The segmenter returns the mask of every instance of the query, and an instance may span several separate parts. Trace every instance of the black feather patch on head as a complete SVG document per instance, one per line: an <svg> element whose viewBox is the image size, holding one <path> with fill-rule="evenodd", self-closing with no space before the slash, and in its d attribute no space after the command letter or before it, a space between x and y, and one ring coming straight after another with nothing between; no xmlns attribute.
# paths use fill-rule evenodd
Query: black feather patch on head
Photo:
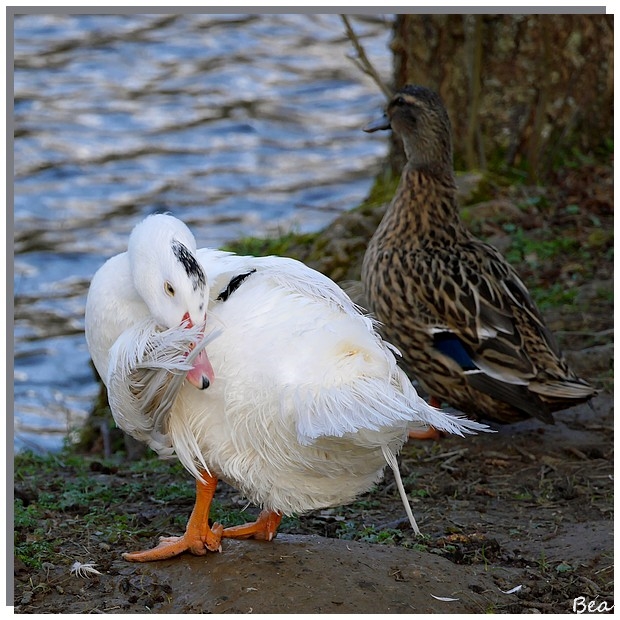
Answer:
<svg viewBox="0 0 620 620"><path fill-rule="evenodd" d="M172 250L174 254L183 267L193 286L194 291L200 288L203 291L206 287L206 279L204 271L194 256L185 245L176 240L172 240Z"/></svg>

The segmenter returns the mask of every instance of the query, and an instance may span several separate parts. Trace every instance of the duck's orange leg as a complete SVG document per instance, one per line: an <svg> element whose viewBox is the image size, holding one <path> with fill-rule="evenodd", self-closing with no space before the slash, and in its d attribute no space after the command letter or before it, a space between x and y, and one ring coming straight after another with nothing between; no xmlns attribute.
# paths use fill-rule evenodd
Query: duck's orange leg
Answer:
<svg viewBox="0 0 620 620"><path fill-rule="evenodd" d="M426 440L439 440L444 435L439 431L430 425L429 428L423 431L409 431L409 439ZM429 399L429 405L436 408L441 408L441 403L436 397L432 396Z"/></svg>
<svg viewBox="0 0 620 620"><path fill-rule="evenodd" d="M122 555L125 560L136 562L144 562L167 559L188 551L195 555L205 555L208 551L221 551L220 543L223 531L223 526L217 523L210 527L208 521L211 502L213 498L217 484L217 478L211 476L205 472L201 472L204 482L198 479L196 483L196 502L187 524L185 534L179 537L161 537L158 547L145 551L126 553Z"/></svg>
<svg viewBox="0 0 620 620"><path fill-rule="evenodd" d="M263 510L255 522L237 526L228 527L223 530L222 537L242 539L251 538L270 541L275 537L278 528L282 519L282 514L274 511Z"/></svg>

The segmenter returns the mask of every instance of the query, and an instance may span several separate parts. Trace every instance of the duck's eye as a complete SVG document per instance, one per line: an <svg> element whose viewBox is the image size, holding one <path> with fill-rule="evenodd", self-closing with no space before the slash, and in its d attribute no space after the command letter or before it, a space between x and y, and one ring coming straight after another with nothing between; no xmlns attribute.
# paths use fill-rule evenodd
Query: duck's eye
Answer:
<svg viewBox="0 0 620 620"><path fill-rule="evenodd" d="M202 312L204 308L204 303L201 303L199 306L199 311Z"/></svg>
<svg viewBox="0 0 620 620"><path fill-rule="evenodd" d="M175 293L175 289L174 288L170 282L166 281L164 284L164 289L167 295L171 297L174 297Z"/></svg>
<svg viewBox="0 0 620 620"><path fill-rule="evenodd" d="M401 96L399 96L394 100L393 104L397 106L404 106L406 103L405 99Z"/></svg>

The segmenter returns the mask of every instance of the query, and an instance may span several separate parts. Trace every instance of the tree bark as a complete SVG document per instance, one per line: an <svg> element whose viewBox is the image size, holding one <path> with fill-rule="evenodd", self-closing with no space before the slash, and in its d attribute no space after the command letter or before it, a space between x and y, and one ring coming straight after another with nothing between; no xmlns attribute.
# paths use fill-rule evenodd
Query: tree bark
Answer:
<svg viewBox="0 0 620 620"><path fill-rule="evenodd" d="M394 58L394 84L397 89L407 83L423 84L438 91L446 104L453 125L456 166L460 168L514 167L526 170L531 181L542 180L561 156L574 149L588 155L613 137L613 15L426 15L396 15L392 46ZM398 171L402 168L403 156L400 144L392 142L391 169Z"/></svg>

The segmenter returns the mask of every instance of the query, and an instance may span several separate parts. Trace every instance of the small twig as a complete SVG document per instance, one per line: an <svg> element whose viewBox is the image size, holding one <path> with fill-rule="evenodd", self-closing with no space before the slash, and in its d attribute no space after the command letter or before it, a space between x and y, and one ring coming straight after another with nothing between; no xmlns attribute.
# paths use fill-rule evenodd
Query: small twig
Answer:
<svg viewBox="0 0 620 620"><path fill-rule="evenodd" d="M452 472L458 470L458 467L452 467L452 463L462 458L463 454L456 454L451 457L447 459L440 464L440 468Z"/></svg>
<svg viewBox="0 0 620 620"><path fill-rule="evenodd" d="M557 610L557 603L548 603L537 601L532 601L519 599L516 604L521 605L525 607L530 608L545 610Z"/></svg>
<svg viewBox="0 0 620 620"><path fill-rule="evenodd" d="M340 15L345 27L346 35L352 43L357 53L357 58L350 58L362 72L370 77L377 85L388 101L391 97L392 93L388 87L384 84L379 75L369 60L362 45L352 27L346 15L342 14Z"/></svg>
<svg viewBox="0 0 620 620"><path fill-rule="evenodd" d="M536 461L536 457L533 454L526 451L517 445L513 446L516 450L518 452L524 457L530 461Z"/></svg>
<svg viewBox="0 0 620 620"><path fill-rule="evenodd" d="M458 449L453 451L442 453L437 454L423 459L424 462L427 462L442 459L451 460L455 457L462 456L468 452L469 448Z"/></svg>
<svg viewBox="0 0 620 620"><path fill-rule="evenodd" d="M582 575L579 575L576 577L590 588L590 594L592 595L597 593L600 589L599 585L590 579Z"/></svg>

